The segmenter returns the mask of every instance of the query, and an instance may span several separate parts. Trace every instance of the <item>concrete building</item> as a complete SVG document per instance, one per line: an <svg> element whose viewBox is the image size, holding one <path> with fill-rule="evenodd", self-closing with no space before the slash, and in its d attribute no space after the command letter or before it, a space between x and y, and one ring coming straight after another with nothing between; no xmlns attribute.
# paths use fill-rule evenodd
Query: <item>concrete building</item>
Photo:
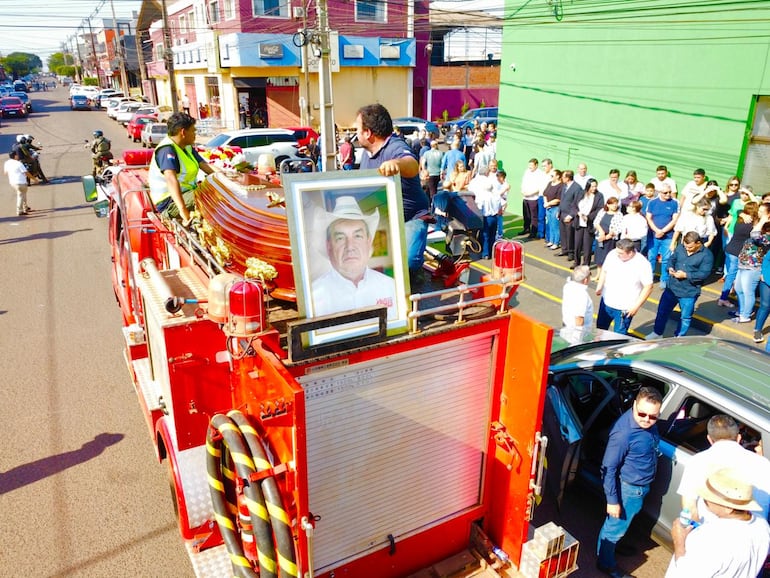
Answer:
<svg viewBox="0 0 770 578"><path fill-rule="evenodd" d="M192 110L218 120L221 129L240 126L239 106L243 105L249 112L248 124L278 126L319 125L321 112L317 68L320 50L317 40L318 14L306 11L303 3L267 0L184 0L168 5L168 26L170 34L170 53L165 51L161 7L155 0L144 0L137 24L137 36L154 47L142 82L146 94L155 95L159 104L171 104L172 99L189 98ZM428 41L428 0L410 0L395 3L382 0L328 0L328 17L331 34L331 56L335 121L341 127L352 126L356 109L364 104L380 101L397 117L422 108L427 87L427 55L423 49ZM176 94L172 96L169 69L175 74Z"/></svg>

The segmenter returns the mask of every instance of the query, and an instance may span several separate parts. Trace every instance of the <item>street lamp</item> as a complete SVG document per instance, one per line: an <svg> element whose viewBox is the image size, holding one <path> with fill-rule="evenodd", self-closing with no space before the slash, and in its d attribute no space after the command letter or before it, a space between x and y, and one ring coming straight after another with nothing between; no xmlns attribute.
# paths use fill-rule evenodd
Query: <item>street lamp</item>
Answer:
<svg viewBox="0 0 770 578"><path fill-rule="evenodd" d="M426 116L428 121L432 121L432 96L431 73L431 58L433 47L432 43L428 42L425 46L425 52L427 56L427 101Z"/></svg>

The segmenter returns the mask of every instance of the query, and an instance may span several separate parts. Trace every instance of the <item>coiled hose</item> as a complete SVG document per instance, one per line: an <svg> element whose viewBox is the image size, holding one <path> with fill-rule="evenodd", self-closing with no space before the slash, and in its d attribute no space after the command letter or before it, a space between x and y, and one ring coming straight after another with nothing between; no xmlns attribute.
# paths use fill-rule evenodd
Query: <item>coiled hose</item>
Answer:
<svg viewBox="0 0 770 578"><path fill-rule="evenodd" d="M279 575L288 578L296 578L298 573L293 539L289 517L283 505L278 485L272 476L258 473L273 469L263 444L256 431L244 414L233 409L227 415L217 414L211 420L207 438L207 467L211 497L217 522L231 560L235 576L239 578L273 578ZM248 509L251 524L235 522L238 515L237 495L240 491ZM244 552L244 543L256 542L257 557L259 572L255 571Z"/></svg>

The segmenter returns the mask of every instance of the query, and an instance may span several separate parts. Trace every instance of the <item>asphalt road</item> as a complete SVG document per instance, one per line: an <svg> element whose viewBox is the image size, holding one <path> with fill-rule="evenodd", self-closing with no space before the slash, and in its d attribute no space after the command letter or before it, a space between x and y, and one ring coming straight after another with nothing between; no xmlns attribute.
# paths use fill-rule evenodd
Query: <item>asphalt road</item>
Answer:
<svg viewBox="0 0 770 578"><path fill-rule="evenodd" d="M29 187L29 204L36 211L28 217L15 217L15 199L4 177L0 189L0 254L5 273L0 277L0 379L4 398L0 406L3 440L0 446L0 510L3 519L0 546L0 576L87 577L191 576L191 568L174 520L164 464L158 464L122 355L119 312L112 293L105 219L98 219L84 200L79 178L91 170L90 153L82 147L94 129L102 128L118 150L130 144L123 129L100 112L69 111L65 88L54 91L30 93L37 111L28 119L5 119L0 130L0 147L4 161L17 132L31 134L44 145L41 163L52 184Z"/></svg>
<svg viewBox="0 0 770 578"><path fill-rule="evenodd" d="M79 176L90 172L90 155L82 145L98 127L113 141L113 151L136 147L126 137L125 130L101 112L69 111L64 88L52 92L31 94L37 110L29 119L4 120L0 133L0 151L8 151L17 133L33 134L44 146L41 163L52 184L30 187L29 204L36 212L27 217L15 217L14 198L5 180L0 187L0 253L5 270L0 282L0 379L5 394L0 413L5 442L0 447L0 506L4 530L0 548L0 576L83 577L191 576L192 572L175 524L164 466L156 462L151 441L123 360L119 313L112 293L105 220L97 219L83 199ZM515 296L517 308L549 324L560 325L560 290L569 272L568 263L534 241L526 244L526 280ZM593 549L603 507L600 500L587 499L580 492L572 494L559 512L547 498L537 513L537 520L555 519L582 540L579 578L595 576ZM725 310L715 306L719 285L716 281L703 292L693 333L709 332L750 342L750 327L725 323ZM640 534L636 539L641 553L622 562L640 578L661 577L671 555ZM632 326L639 336L649 333L659 293L658 289Z"/></svg>

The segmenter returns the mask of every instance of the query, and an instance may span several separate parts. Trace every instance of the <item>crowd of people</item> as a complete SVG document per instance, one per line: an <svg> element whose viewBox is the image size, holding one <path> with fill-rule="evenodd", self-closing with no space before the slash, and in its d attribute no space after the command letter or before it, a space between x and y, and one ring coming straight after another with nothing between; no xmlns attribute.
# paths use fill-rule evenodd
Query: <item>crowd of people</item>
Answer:
<svg viewBox="0 0 770 578"><path fill-rule="evenodd" d="M550 159L539 160L532 158L523 176L521 186L524 233L531 239L542 239L546 247L573 262L573 269L596 266L597 295L602 295L596 326L606 330L612 321L614 331L627 332L633 315L649 296L656 275L663 293L656 317L655 328L648 338L660 337L675 306L679 305L682 313L674 335L686 335L702 287L715 273L723 279L723 290L716 304L725 308L736 323L754 323L753 339L757 343L764 341L763 329L770 312L770 259L764 259L770 245L770 193L759 196L736 176L730 177L724 190L701 169L696 169L691 180L679 191L666 166L659 166L654 177L645 185L640 182L635 171L628 171L623 181L617 168L610 170L607 178L600 181L589 174L587 166L581 162L575 171L554 169ZM648 263L649 272L639 258L631 260L638 253ZM569 280L574 283L583 283L582 274ZM569 314L565 326L574 326ZM731 292L735 294L737 307L730 298Z"/></svg>

